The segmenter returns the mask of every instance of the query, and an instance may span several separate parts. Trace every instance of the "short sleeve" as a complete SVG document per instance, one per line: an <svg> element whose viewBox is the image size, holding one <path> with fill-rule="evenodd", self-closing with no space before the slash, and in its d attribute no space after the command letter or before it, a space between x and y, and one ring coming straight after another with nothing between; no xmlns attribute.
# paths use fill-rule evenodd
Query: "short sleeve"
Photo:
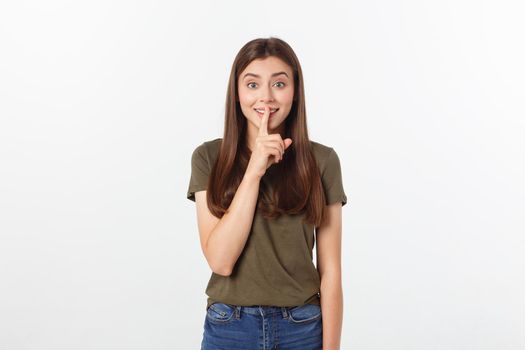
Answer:
<svg viewBox="0 0 525 350"><path fill-rule="evenodd" d="M343 207L347 202L347 197L343 187L341 167L339 158L335 150L332 148L325 162L324 168L322 172L322 183L325 193L326 205L332 204L337 202L341 202Z"/></svg>
<svg viewBox="0 0 525 350"><path fill-rule="evenodd" d="M203 143L196 148L193 152L191 158L191 174L187 192L187 198L195 203L195 192L201 191L207 189L207 185L210 168L206 145Z"/></svg>

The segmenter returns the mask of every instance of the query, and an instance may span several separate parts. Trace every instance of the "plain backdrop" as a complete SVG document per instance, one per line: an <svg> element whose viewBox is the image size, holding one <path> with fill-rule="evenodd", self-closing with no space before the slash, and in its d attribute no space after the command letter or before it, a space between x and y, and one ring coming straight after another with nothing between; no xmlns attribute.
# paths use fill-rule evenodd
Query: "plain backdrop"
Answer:
<svg viewBox="0 0 525 350"><path fill-rule="evenodd" d="M308 126L311 139L335 148L340 158L348 205L343 208L343 252L344 314L342 349L363 350L489 350L524 349L523 316L525 312L525 156L525 68L523 2L506 0L296 1L45 1L2 1L0 15L0 350L198 349L202 338L206 300L205 289L211 272L199 247L195 204L186 199L192 149L205 141L222 136L227 82L234 56L245 43L258 37L276 36L288 42L298 55L304 74Z"/></svg>

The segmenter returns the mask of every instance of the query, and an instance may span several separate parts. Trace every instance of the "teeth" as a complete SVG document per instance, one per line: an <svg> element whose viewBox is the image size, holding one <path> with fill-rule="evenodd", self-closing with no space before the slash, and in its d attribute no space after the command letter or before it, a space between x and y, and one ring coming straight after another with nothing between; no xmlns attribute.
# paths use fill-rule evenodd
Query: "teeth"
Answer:
<svg viewBox="0 0 525 350"><path fill-rule="evenodd" d="M264 110L258 109L254 109L257 111L261 113L264 113ZM271 109L270 112L274 112L278 109Z"/></svg>

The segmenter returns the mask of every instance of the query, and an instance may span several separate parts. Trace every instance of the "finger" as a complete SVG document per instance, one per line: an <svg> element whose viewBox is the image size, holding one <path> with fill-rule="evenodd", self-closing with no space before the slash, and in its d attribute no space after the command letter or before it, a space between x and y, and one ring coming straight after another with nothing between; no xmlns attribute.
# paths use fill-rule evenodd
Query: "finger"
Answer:
<svg viewBox="0 0 525 350"><path fill-rule="evenodd" d="M278 134L277 135L279 138L277 140L273 141L274 147L278 148L278 149L280 152L281 158L284 153L285 147L284 149L283 142L280 138Z"/></svg>
<svg viewBox="0 0 525 350"><path fill-rule="evenodd" d="M271 154L275 156L276 160L281 160L282 158L283 153L281 149L277 143L272 143L274 144L267 145L271 148L270 153Z"/></svg>
<svg viewBox="0 0 525 350"><path fill-rule="evenodd" d="M275 163L278 163L281 159L281 154L280 150L278 150L274 148L271 153L275 158Z"/></svg>
<svg viewBox="0 0 525 350"><path fill-rule="evenodd" d="M269 154L267 155L276 155L278 159L282 159L283 153L283 151L279 143L280 142L278 142L274 140L268 140L264 143L267 148Z"/></svg>
<svg viewBox="0 0 525 350"><path fill-rule="evenodd" d="M261 136L268 136L268 121L270 113L270 108L271 107L265 106L265 111L260 122L259 131L258 135Z"/></svg>
<svg viewBox="0 0 525 350"><path fill-rule="evenodd" d="M271 136L273 139L275 143L276 141L279 145L282 152L283 154L287 147L286 147L284 142L280 134L272 134L268 136Z"/></svg>

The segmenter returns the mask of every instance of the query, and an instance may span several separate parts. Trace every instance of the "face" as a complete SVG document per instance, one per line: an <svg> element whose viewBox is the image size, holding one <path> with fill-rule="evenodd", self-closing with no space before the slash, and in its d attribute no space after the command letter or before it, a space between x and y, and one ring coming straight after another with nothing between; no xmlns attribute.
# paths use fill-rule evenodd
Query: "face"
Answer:
<svg viewBox="0 0 525 350"><path fill-rule="evenodd" d="M247 118L248 124L248 141L253 142L258 133L258 131L263 114L256 111L257 108L263 111L265 106L278 109L274 112L271 112L268 122L268 134L277 133L284 134L284 122L290 111L293 103L294 93L294 83L293 72L290 66L280 59L276 57L271 56L263 59L257 59L252 61L239 76L238 85L239 102L243 115Z"/></svg>

